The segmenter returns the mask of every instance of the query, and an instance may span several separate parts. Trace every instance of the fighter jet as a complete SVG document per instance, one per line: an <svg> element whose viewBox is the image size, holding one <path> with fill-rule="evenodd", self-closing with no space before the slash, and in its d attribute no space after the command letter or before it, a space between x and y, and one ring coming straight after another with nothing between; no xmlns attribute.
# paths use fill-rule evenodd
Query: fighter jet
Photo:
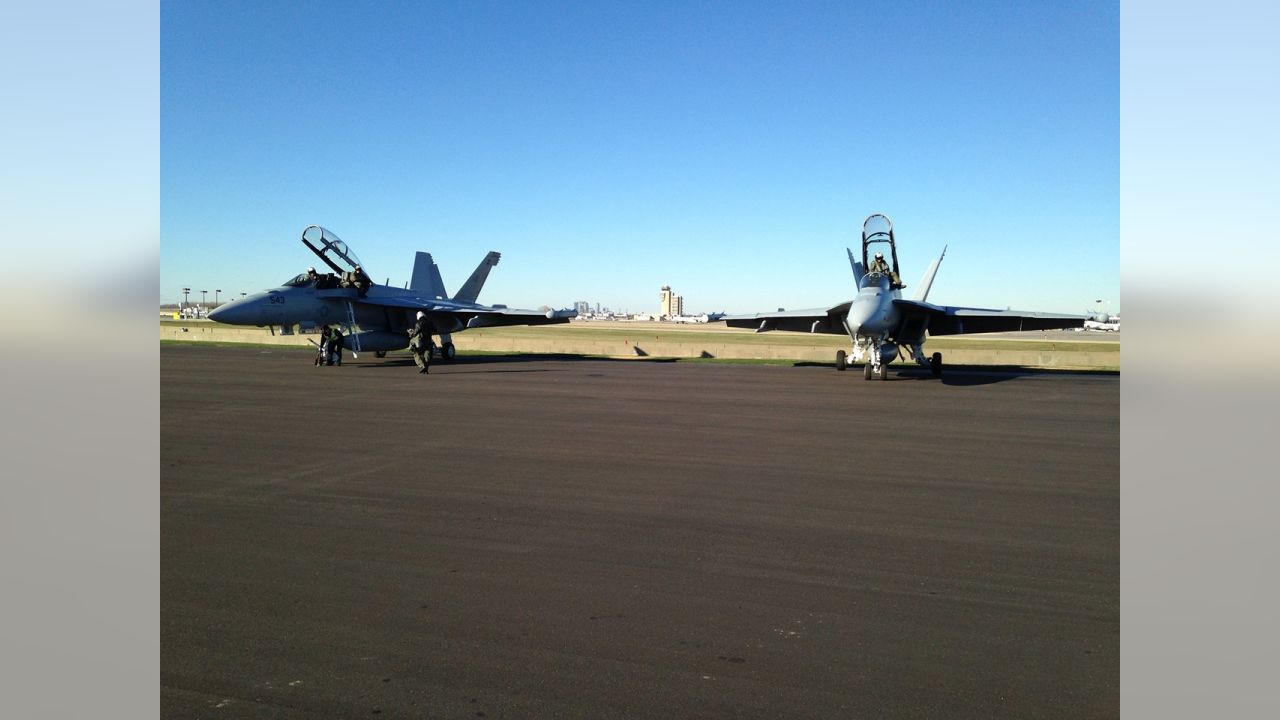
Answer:
<svg viewBox="0 0 1280 720"><path fill-rule="evenodd" d="M311 268L277 287L222 305L208 314L211 320L234 325L287 326L307 322L339 325L347 329L346 346L356 352L374 352L378 357L408 346L407 330L413 325L417 311L424 311L438 330L441 342L438 352L442 360L452 360L457 353L450 335L467 329L511 325L536 325L566 323L577 314L574 310L519 310L500 305L485 306L476 302L490 269L498 263L501 254L491 251L452 298L445 292L438 268L428 253L418 252L410 286L404 289L372 283L356 255L336 234L316 224L304 229L301 240L332 272L320 273Z"/></svg>
<svg viewBox="0 0 1280 720"><path fill-rule="evenodd" d="M864 379L887 379L886 366L906 350L912 360L929 369L936 378L942 371L942 354L936 351L926 358L924 347L927 337L954 334L1083 327L1085 316L936 305L926 302L930 288L946 250L931 264L910 300L902 298L896 244L892 222L884 214L872 214L863 223L861 257L846 249L858 294L850 301L827 308L727 316L723 318L729 327L756 328L757 332L777 330L848 335L852 342L852 363L864 363ZM836 370L845 371L849 361L847 353L841 350L836 352Z"/></svg>

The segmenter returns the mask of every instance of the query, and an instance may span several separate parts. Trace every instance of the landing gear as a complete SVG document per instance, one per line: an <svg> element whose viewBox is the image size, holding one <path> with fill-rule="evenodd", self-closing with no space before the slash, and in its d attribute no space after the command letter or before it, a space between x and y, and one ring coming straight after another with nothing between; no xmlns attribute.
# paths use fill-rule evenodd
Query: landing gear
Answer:
<svg viewBox="0 0 1280 720"><path fill-rule="evenodd" d="M901 354L896 344L883 337L870 337L854 335L852 362L857 363L862 363L864 380L876 379L887 380L887 364ZM842 351L837 356L837 369L843 369L842 365L849 361Z"/></svg>
<svg viewBox="0 0 1280 720"><path fill-rule="evenodd" d="M882 364L877 368L868 362L864 367L864 380L870 380L877 379L882 380L887 380L887 364Z"/></svg>
<svg viewBox="0 0 1280 720"><path fill-rule="evenodd" d="M939 352L934 352L931 357L930 362L930 368L931 372L934 377L940 377L942 373L942 354Z"/></svg>
<svg viewBox="0 0 1280 720"><path fill-rule="evenodd" d="M376 358L385 358L388 352L384 351L375 351L375 354L374 352Z"/></svg>
<svg viewBox="0 0 1280 720"><path fill-rule="evenodd" d="M847 366L847 356L845 350L838 350L836 353L836 357L835 366L837 371L845 371Z"/></svg>
<svg viewBox="0 0 1280 720"><path fill-rule="evenodd" d="M445 362L453 361L456 357L456 348L452 342L444 342L440 347L440 359Z"/></svg>

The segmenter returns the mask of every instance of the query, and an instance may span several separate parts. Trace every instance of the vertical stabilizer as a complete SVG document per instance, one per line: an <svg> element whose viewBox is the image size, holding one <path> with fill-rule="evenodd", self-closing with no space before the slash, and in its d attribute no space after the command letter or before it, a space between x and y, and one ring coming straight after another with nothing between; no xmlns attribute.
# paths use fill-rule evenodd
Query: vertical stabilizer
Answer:
<svg viewBox="0 0 1280 720"><path fill-rule="evenodd" d="M927 301L927 297L941 262L945 256L946 246L944 248L939 258L934 261L927 270L920 283L917 287L916 295L913 299L917 301L923 302Z"/></svg>
<svg viewBox="0 0 1280 720"><path fill-rule="evenodd" d="M489 274L491 268L497 265L500 258L500 252L490 251L453 298L456 302L475 303Z"/></svg>
<svg viewBox="0 0 1280 720"><path fill-rule="evenodd" d="M862 264L855 256L851 249L847 248L846 249L851 268L855 278L855 285L860 282L862 278L866 273Z"/></svg>
<svg viewBox="0 0 1280 720"><path fill-rule="evenodd" d="M424 296L439 299L448 299L438 268L434 262L430 253L418 252L415 258L415 263L409 288Z"/></svg>

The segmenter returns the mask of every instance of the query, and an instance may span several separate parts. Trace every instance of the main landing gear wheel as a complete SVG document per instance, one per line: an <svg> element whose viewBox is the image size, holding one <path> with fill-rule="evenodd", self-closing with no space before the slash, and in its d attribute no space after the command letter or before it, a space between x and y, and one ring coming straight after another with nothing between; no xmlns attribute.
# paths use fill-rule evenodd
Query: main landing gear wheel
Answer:
<svg viewBox="0 0 1280 720"><path fill-rule="evenodd" d="M385 358L388 352L384 351L375 351L374 355L378 358Z"/></svg>
<svg viewBox="0 0 1280 720"><path fill-rule="evenodd" d="M882 364L880 368L879 379L883 381L887 380L887 364Z"/></svg>
<svg viewBox="0 0 1280 720"><path fill-rule="evenodd" d="M847 366L846 352L842 350L837 350L836 355L835 366L837 371L845 371Z"/></svg>
<svg viewBox="0 0 1280 720"><path fill-rule="evenodd" d="M871 380L873 376L873 368L872 364L868 362L868 363L864 365L864 380Z"/></svg>
<svg viewBox="0 0 1280 720"><path fill-rule="evenodd" d="M942 373L942 354L939 352L934 352L931 357L930 366L931 372L934 377L940 377Z"/></svg>
<svg viewBox="0 0 1280 720"><path fill-rule="evenodd" d="M446 362L453 361L456 357L456 349L453 343L449 342L441 344L440 351L441 360Z"/></svg>

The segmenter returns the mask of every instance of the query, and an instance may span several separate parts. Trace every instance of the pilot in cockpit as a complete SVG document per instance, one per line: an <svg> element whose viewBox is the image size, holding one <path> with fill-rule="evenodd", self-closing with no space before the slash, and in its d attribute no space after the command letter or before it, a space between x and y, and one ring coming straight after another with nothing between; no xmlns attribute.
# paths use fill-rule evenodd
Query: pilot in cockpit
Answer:
<svg viewBox="0 0 1280 720"><path fill-rule="evenodd" d="M354 269L343 274L342 287L353 287L357 289L359 296L364 297L372 283L371 279L363 270L361 266L356 265Z"/></svg>
<svg viewBox="0 0 1280 720"><path fill-rule="evenodd" d="M890 274L890 270L882 252L877 252L867 272L871 273Z"/></svg>
<svg viewBox="0 0 1280 720"><path fill-rule="evenodd" d="M312 283L316 282L319 278L315 267L308 267L307 272L307 282Z"/></svg>
<svg viewBox="0 0 1280 720"><path fill-rule="evenodd" d="M877 252L868 271L870 273L879 273L883 275L887 275L890 279L892 288L904 288L896 272L894 272L885 259L882 252Z"/></svg>

